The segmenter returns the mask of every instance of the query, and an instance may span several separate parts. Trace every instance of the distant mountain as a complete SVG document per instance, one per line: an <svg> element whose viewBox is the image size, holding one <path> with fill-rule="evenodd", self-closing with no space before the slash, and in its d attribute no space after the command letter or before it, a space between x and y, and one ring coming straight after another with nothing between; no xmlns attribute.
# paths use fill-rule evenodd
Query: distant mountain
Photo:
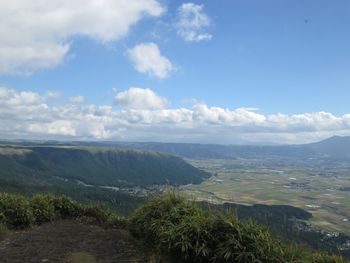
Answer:
<svg viewBox="0 0 350 263"><path fill-rule="evenodd" d="M289 146L264 146L242 145L226 145L204 144L173 143L159 143L144 143L113 143L109 145L117 145L120 147L130 149L137 149L157 151L174 155L186 158L199 159L221 159L250 158L282 157L289 158L302 158L314 156L316 151L310 147L306 147L297 145Z"/></svg>
<svg viewBox="0 0 350 263"><path fill-rule="evenodd" d="M53 146L59 146L61 147L69 145L74 148L85 147L100 149L101 148L114 148L134 150L149 151L174 155L185 158L202 159L224 159L247 158L287 158L292 159L325 158L350 159L350 137L345 137L335 136L316 143L296 145L270 145L266 146L262 145L226 145L204 144L180 143L139 142L73 142L65 143L52 141L48 142L40 142L20 141L11 143L18 146L35 147L39 145L42 147ZM0 142L0 144L7 144L10 142Z"/></svg>
<svg viewBox="0 0 350 263"><path fill-rule="evenodd" d="M350 136L343 137L339 136L335 136L330 138L329 138L320 142L309 144L305 146L312 148L317 154L324 155L336 158L350 158Z"/></svg>
<svg viewBox="0 0 350 263"><path fill-rule="evenodd" d="M163 152L187 158L202 159L223 159L246 158L287 158L291 159L326 158L350 159L350 137L342 137L336 136L317 143L297 145L278 145L274 146L248 145L226 145L204 144L174 143L141 142L119 143L109 142L111 143L94 143L94 145L105 145L122 147L123 148L149 150Z"/></svg>

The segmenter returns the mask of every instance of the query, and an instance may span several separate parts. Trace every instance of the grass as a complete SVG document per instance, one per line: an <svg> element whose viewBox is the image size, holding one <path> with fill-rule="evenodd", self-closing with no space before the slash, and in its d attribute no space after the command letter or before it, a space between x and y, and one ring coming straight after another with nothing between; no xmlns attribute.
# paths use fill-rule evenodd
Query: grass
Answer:
<svg viewBox="0 0 350 263"><path fill-rule="evenodd" d="M1 241L7 238L8 237L10 232L9 231L5 225L4 224L0 224L0 241Z"/></svg>
<svg viewBox="0 0 350 263"><path fill-rule="evenodd" d="M164 253L170 255L178 262L186 262L201 263L205 262L218 263L226 262L247 263L255 262L264 263L332 263L345 262L342 258L325 254L313 253L303 247L284 243L270 233L268 229L249 220L244 222L240 222L233 216L228 215L211 211L204 210L195 204L175 194L169 194L169 195L158 197L136 210L130 220L130 229L135 236L144 240L147 244L152 246L160 253Z"/></svg>
<svg viewBox="0 0 350 263"><path fill-rule="evenodd" d="M135 237L144 241L146 247L150 247L154 250L156 255L165 255L173 260L171 262L196 263L253 263L346 263L341 257L334 256L323 253L315 253L300 246L283 242L275 236L265 227L255 223L251 220L240 222L235 216L204 209L192 202L174 193L156 197L140 207L126 220L121 218L102 207L93 205L89 206L80 204L65 196L43 195L37 195L28 200L21 196L2 193L0 197L0 217L3 227L0 227L0 236L6 237L7 228L24 228L36 224L40 224L58 219L67 219L90 220L107 228L128 228ZM90 263L97 262L93 256L83 251L77 251L67 256L66 261L72 263L79 262Z"/></svg>
<svg viewBox="0 0 350 263"><path fill-rule="evenodd" d="M29 227L32 225L39 225L43 223L50 222L59 219L73 219L86 220L107 227L118 227L125 226L125 219L115 214L106 208L98 205L84 205L77 202L66 196L57 196L49 194L42 194L36 195L29 199L19 195L0 193L0 222L8 228L11 229L21 229Z"/></svg>
<svg viewBox="0 0 350 263"><path fill-rule="evenodd" d="M90 254L86 252L75 252L68 255L65 260L66 263L95 263L98 261L96 261L95 257Z"/></svg>

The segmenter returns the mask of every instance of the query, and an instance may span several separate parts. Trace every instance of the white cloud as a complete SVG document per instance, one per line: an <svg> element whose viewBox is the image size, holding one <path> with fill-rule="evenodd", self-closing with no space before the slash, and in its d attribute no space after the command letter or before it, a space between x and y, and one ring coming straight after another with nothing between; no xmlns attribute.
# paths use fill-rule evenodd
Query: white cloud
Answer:
<svg viewBox="0 0 350 263"><path fill-rule="evenodd" d="M152 76L154 76L160 79L164 79L175 69L173 65L169 59L162 55L158 47L155 43L142 43L128 50L128 55L134 66L137 71L143 73L147 73Z"/></svg>
<svg viewBox="0 0 350 263"><path fill-rule="evenodd" d="M46 91L45 97L48 99L55 99L60 97L60 94L58 92L52 91L48 91L47 93Z"/></svg>
<svg viewBox="0 0 350 263"><path fill-rule="evenodd" d="M126 36L131 26L135 24L145 16L160 16L164 11L163 7L155 0L132 0L52 0L48 1L28 0L13 0L9 1L1 0L0 5L0 74L29 74L39 69L54 67L61 63L70 49L71 37L80 35L89 37L103 43L114 41Z"/></svg>
<svg viewBox="0 0 350 263"><path fill-rule="evenodd" d="M45 123L41 124L37 123L30 124L28 125L28 129L31 133L32 132L40 134L44 134L46 133L50 135L55 135L72 136L76 136L77 134L71 122L66 120L59 120L57 121L53 121L49 123Z"/></svg>
<svg viewBox="0 0 350 263"><path fill-rule="evenodd" d="M72 96L74 97L70 97L69 100L70 102L75 103L83 103L85 99L85 97L83 96Z"/></svg>
<svg viewBox="0 0 350 263"><path fill-rule="evenodd" d="M182 37L186 41L193 42L197 42L207 40L212 40L212 35L206 31L211 24L211 20L208 15L204 11L203 5L199 5L192 3L183 3L178 9L178 16L177 21L175 25L176 26L178 35Z"/></svg>
<svg viewBox="0 0 350 263"><path fill-rule="evenodd" d="M127 90L118 93L115 98L115 103L118 105L122 105L129 109L142 110L146 109L149 110L164 109L167 105L167 100L161 97L151 90L147 89L132 87Z"/></svg>
<svg viewBox="0 0 350 263"><path fill-rule="evenodd" d="M99 139L166 141L185 142L220 143L234 143L240 140L256 142L291 143L301 143L319 140L334 135L350 135L350 114L336 116L327 112L315 112L290 115L280 113L268 115L260 114L254 109L245 108L231 109L216 107L210 107L204 103L196 102L190 107L184 108L169 108L167 100L161 97L149 89L130 88L117 94L115 100L117 104L125 106L117 109L110 105L102 105L86 104L82 102L71 102L61 105L52 106L49 102L50 98L45 94L40 94L29 91L19 91L0 87L0 138L53 139L78 139L82 140Z"/></svg>
<svg viewBox="0 0 350 263"><path fill-rule="evenodd" d="M39 94L29 91L18 92L12 89L0 88L0 96L1 106L6 107L24 107L32 105L36 106L40 104L45 101L45 97L39 95Z"/></svg>

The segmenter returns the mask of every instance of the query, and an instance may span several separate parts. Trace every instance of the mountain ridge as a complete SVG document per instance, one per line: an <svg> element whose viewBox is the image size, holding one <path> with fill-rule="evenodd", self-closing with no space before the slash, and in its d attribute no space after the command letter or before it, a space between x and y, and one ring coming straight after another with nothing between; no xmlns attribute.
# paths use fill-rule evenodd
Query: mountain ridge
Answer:
<svg viewBox="0 0 350 263"><path fill-rule="evenodd" d="M345 137L335 136L319 142L306 144L284 145L229 145L209 144L187 143L170 143L148 142L110 142L92 143L95 145L115 146L130 149L138 149L163 152L186 158L213 159L254 158L272 156L280 158L299 158L303 159L308 158L331 158L350 159L350 137Z"/></svg>
<svg viewBox="0 0 350 263"><path fill-rule="evenodd" d="M2 163L2 167L7 167L6 171L0 172L0 174L14 174L20 170L25 174L42 174L64 178L65 179L78 180L95 185L109 185L113 186L124 185L142 185L165 184L180 184L199 183L204 178L209 176L209 174L200 170L185 162L181 158L158 152L150 152L138 150L98 148L78 147L52 147L48 146L22 147L15 146L9 147L2 147L0 149L0 163Z"/></svg>
<svg viewBox="0 0 350 263"><path fill-rule="evenodd" d="M222 159L233 158L254 158L264 156L274 156L290 158L331 158L350 159L350 136L334 136L318 142L303 144L287 145L289 144L271 145L233 145L211 144L189 143L174 143L152 142L109 142L105 141L97 142L80 142L38 141L0 141L0 145L12 145L32 147L35 146L50 146L55 147L59 146L84 147L89 147L97 149L105 148L112 149L118 148L165 153L185 158Z"/></svg>

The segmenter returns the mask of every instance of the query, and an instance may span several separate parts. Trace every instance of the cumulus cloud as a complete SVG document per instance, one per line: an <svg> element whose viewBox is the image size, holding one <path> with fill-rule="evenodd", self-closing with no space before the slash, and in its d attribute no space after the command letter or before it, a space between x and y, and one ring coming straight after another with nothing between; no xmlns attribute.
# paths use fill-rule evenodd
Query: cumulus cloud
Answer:
<svg viewBox="0 0 350 263"><path fill-rule="evenodd" d="M142 43L128 50L128 56L137 71L143 73L147 73L151 76L154 76L160 79L166 78L175 68L169 59L162 55L160 51L158 46L154 43Z"/></svg>
<svg viewBox="0 0 350 263"><path fill-rule="evenodd" d="M124 106L128 109L143 110L149 110L164 109L168 103L166 99L161 97L151 90L149 89L138 88L136 87L132 87L127 90L118 93L115 98L115 104Z"/></svg>
<svg viewBox="0 0 350 263"><path fill-rule="evenodd" d="M116 94L115 103L124 107L115 108L111 105L97 105L71 101L67 104L51 106L48 95L27 91L18 91L0 86L0 138L22 138L31 139L35 138L66 139L102 139L158 141L217 143L234 143L240 140L256 142L299 143L314 141L334 135L350 135L350 114L337 116L327 112L315 112L291 115L278 113L267 115L261 114L254 109L244 108L232 109L217 107L210 107L204 103L196 102L191 106L186 108L169 108L167 100L149 89L131 88Z"/></svg>
<svg viewBox="0 0 350 263"><path fill-rule="evenodd" d="M0 1L0 74L29 74L39 69L54 67L62 62L69 51L72 39L71 36L86 36L102 43L118 40L127 35L131 26L135 24L145 16L151 16L155 17L159 16L164 12L164 8L155 0L101 0L97 1L93 0L54 0L46 1L28 0L24 1L20 0L12 0L10 1Z"/></svg>
<svg viewBox="0 0 350 263"><path fill-rule="evenodd" d="M0 94L1 106L6 107L12 108L13 107L24 107L32 105L37 106L37 105L41 105L45 100L45 96L40 96L39 94L29 91L18 92L12 89L0 88Z"/></svg>
<svg viewBox="0 0 350 263"><path fill-rule="evenodd" d="M204 11L204 5L199 5L192 3L183 3L178 9L178 14L177 21L175 25L176 26L178 35L182 37L186 41L193 42L197 42L207 40L212 40L212 35L206 31L211 24L211 20L208 15Z"/></svg>

